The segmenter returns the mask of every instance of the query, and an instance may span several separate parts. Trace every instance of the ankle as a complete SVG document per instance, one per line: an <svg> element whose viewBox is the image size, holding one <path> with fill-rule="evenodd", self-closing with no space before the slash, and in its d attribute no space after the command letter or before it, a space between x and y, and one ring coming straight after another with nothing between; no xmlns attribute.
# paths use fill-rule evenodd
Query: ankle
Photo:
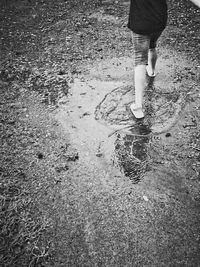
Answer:
<svg viewBox="0 0 200 267"><path fill-rule="evenodd" d="M146 69L148 76L153 77L155 77L156 73L155 75L155 68L151 68L153 67L148 65L147 64Z"/></svg>
<svg viewBox="0 0 200 267"><path fill-rule="evenodd" d="M150 64L148 64L147 67L150 72L154 72L155 71L155 67L154 67Z"/></svg>
<svg viewBox="0 0 200 267"><path fill-rule="evenodd" d="M131 104L133 105L133 106L138 109L142 108L142 103L140 102L135 101L137 102Z"/></svg>

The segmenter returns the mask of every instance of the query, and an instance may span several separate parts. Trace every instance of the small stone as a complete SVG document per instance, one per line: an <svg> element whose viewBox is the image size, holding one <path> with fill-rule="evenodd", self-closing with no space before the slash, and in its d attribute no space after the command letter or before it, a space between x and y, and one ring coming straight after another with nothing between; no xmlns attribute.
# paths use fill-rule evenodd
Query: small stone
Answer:
<svg viewBox="0 0 200 267"><path fill-rule="evenodd" d="M55 168L56 172L60 173L61 172L69 170L68 164L67 166L66 164L64 165L56 166Z"/></svg>
<svg viewBox="0 0 200 267"><path fill-rule="evenodd" d="M88 116L92 115L88 112L83 113L80 117L81 118L86 117L84 116Z"/></svg>
<svg viewBox="0 0 200 267"><path fill-rule="evenodd" d="M100 152L97 152L96 155L98 157L102 157L104 155Z"/></svg>
<svg viewBox="0 0 200 267"><path fill-rule="evenodd" d="M43 154L39 152L37 155L38 159L43 159L44 157L44 155Z"/></svg>
<svg viewBox="0 0 200 267"><path fill-rule="evenodd" d="M58 74L58 75L62 75L61 76L66 74L64 70L60 70Z"/></svg>
<svg viewBox="0 0 200 267"><path fill-rule="evenodd" d="M71 161L75 162L75 161L79 160L79 156L77 152L73 153L70 155L65 156L67 157L67 161Z"/></svg>
<svg viewBox="0 0 200 267"><path fill-rule="evenodd" d="M147 203L149 200L147 196L143 196L143 198Z"/></svg>
<svg viewBox="0 0 200 267"><path fill-rule="evenodd" d="M166 133L165 137L166 136L167 137L171 137L171 133Z"/></svg>

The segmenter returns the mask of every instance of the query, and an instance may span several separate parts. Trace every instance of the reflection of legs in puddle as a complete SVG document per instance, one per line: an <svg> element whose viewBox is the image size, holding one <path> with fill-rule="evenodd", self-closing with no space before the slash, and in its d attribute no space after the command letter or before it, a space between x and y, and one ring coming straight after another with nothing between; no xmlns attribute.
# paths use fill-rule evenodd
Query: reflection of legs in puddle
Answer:
<svg viewBox="0 0 200 267"><path fill-rule="evenodd" d="M142 35L134 33L132 34L133 38L134 54L135 65L134 72L135 94L135 103L131 104L130 108L133 114L136 118L140 119L144 117L143 108L142 110L143 102L143 97L146 81L146 72L150 77L154 77L155 75L155 68L157 59L156 46L156 42L159 37L162 33L160 32L148 35Z"/></svg>
<svg viewBox="0 0 200 267"><path fill-rule="evenodd" d="M147 171L148 167L147 154L148 143L150 138L150 133L151 131L147 125L145 125L141 122L137 122L132 129L131 128L128 134L118 134L115 143L115 152L117 160L118 165L123 173L129 178L132 182L137 183L141 180L143 174Z"/></svg>

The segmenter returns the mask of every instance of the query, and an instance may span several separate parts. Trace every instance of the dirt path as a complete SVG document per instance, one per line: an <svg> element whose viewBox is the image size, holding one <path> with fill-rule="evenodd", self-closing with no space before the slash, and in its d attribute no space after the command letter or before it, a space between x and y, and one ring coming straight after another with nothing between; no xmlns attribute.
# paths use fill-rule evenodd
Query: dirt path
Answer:
<svg viewBox="0 0 200 267"><path fill-rule="evenodd" d="M1 169L2 177L2 188L1 193L3 206L1 213L5 217L3 234L2 259L3 266L160 266L200 266L199 243L200 198L199 169L199 144L200 94L198 61L189 61L190 53L184 50L180 53L178 44L174 49L168 45L169 39L173 44L174 36L169 25L160 42L159 50L158 73L154 81L147 78L147 86L145 94L145 105L146 115L144 121L139 122L135 121L129 110L129 103L134 100L133 83L132 51L129 33L125 27L128 6L124 5L120 8L115 1L107 1L90 7L87 0L78 14L76 0L73 8L71 2L58 2L55 22L42 28L42 24L36 22L35 37L39 26L45 34L41 36L42 48L34 49L29 55L17 48L20 58L1 56L1 110L3 117L1 123L3 134ZM31 10L27 1L22 1L19 10L28 10L35 16L38 6ZM44 15L52 19L51 11L56 8L44 1L42 8L49 11ZM66 20L63 10L70 6L73 20ZM30 46L37 47L37 41ZM70 18L70 11L66 17ZM77 34L73 36L73 29Z"/></svg>
<svg viewBox="0 0 200 267"><path fill-rule="evenodd" d="M198 188L197 190L198 179L191 177L192 163L187 160L189 147L191 147L191 129L194 122L198 123L199 117L198 107L199 99L198 93L199 89L194 80L188 78L180 83L175 80L176 72L185 73L183 66L193 69L191 65L179 55L173 52L173 59L169 50L160 50L161 56L158 65L158 74L154 84L147 88L151 94L147 96L146 107L151 113L147 114L144 122L138 124L132 117L127 107L133 98L131 73L131 60L125 57L102 61L86 67L87 72L76 79L70 89L71 94L67 104L61 102L56 117L63 130L70 134L70 140L80 156L79 160L69 176L73 177L72 181L74 189L73 200L82 219L84 218L83 231L85 245L87 248L87 263L97 267L100 263L105 266L198 266L199 260L198 250L199 246L199 229L198 225L199 217ZM69 191L64 180L62 186L64 200Z"/></svg>

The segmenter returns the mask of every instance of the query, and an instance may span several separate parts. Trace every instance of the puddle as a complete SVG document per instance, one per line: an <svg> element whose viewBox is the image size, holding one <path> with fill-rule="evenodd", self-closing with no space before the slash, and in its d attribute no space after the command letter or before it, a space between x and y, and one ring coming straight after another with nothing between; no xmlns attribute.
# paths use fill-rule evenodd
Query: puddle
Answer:
<svg viewBox="0 0 200 267"><path fill-rule="evenodd" d="M186 103L186 96L190 88L183 88L181 83L175 83L172 79L174 71L168 61L164 52L158 64L158 74L155 80L151 79L147 80L147 86L145 92L145 117L142 121L137 121L132 114L129 107L131 102L134 101L133 79L131 77L131 62L130 58L119 58L99 62L94 66L87 66L88 70L82 72L81 77L76 78L69 89L69 97L60 99L57 117L59 121L70 135L71 141L77 150L79 155L79 163L86 165L90 168L99 169L110 173L110 180L114 179L116 172L126 179L134 183L139 183L146 174L151 170L153 160L155 165L169 164L165 148L168 141L171 150L176 139L172 138L171 130L179 121ZM158 139L163 135L163 140ZM166 72L164 75L162 69Z"/></svg>
<svg viewBox="0 0 200 267"><path fill-rule="evenodd" d="M143 120L137 121L130 112L129 105L135 99L133 94L130 69L125 70L124 66L130 59L119 60L122 64L110 64L104 61L90 70L81 77L77 78L69 89L69 97L60 100L57 112L57 119L62 126L65 134L69 137L70 143L78 153L78 159L70 165L65 179L62 183L62 192L63 198L67 198L69 194L81 212L80 216L87 219L87 239L99 255L99 259L105 257L103 253L113 246L110 241L115 239L118 245L122 232L132 242L136 240L137 244L131 243L131 256L135 247L141 247L145 244L142 252L138 251L135 255L142 255L143 251L147 251L148 256L156 254L150 252L152 236L155 237L154 251L158 251L160 246L156 240L164 240L160 250L167 251L171 248L170 255L174 255L174 247L180 248L181 257L191 250L195 251L198 246L194 234L198 236L199 207L194 197L195 188L199 196L199 188L189 179L188 165L184 164L187 157L187 149L191 136L190 129L185 127L194 123L188 118L191 113L191 103L187 106L186 95L189 90L180 84L174 84L172 77L174 71L165 66L164 59L160 61L158 68L164 67L167 74L160 71L154 82L149 81L145 96L145 109L146 115ZM127 242L127 238L122 246L122 252ZM108 68L110 77L105 76ZM123 252L126 260L127 253ZM120 76L117 80L117 72ZM138 261L138 267L142 263ZM162 254L159 258L164 259ZM122 266L125 261L123 257ZM171 264L176 265L177 261ZM104 241L108 239L108 243Z"/></svg>
<svg viewBox="0 0 200 267"><path fill-rule="evenodd" d="M97 107L95 113L95 119L107 125L132 125L134 122L133 117L129 109L130 109L129 106L132 101L133 97L133 92L131 86L121 86L123 87L116 88L112 91L107 94Z"/></svg>
<svg viewBox="0 0 200 267"><path fill-rule="evenodd" d="M161 88L150 87L150 89L147 85L146 91L145 102L145 110L146 112L145 121L152 126L151 127L152 132L158 134L169 130L175 124L178 119L180 113L185 103L184 97L180 94L175 93L171 94L160 92ZM123 86L118 88L117 88L107 94L102 101L97 107L95 114L95 118L106 125L123 125L130 126L134 124L135 120L131 112L129 107L130 103L134 101L134 97L133 90L131 86Z"/></svg>

